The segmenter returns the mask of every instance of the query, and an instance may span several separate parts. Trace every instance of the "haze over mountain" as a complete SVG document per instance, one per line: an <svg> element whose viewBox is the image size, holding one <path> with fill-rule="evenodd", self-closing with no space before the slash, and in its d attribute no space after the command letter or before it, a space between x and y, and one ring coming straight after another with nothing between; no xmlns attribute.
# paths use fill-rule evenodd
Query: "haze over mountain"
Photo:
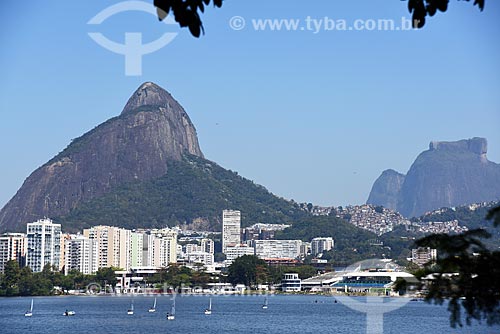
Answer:
<svg viewBox="0 0 500 334"><path fill-rule="evenodd" d="M443 207L452 207L472 203L500 200L500 165L490 161L486 158L487 148L487 141L482 137L452 142L431 142L428 150L421 153L416 159L406 175L400 174L392 170L386 170L375 182L366 203L384 206L398 211L408 217L417 216L429 211Z"/></svg>
<svg viewBox="0 0 500 334"><path fill-rule="evenodd" d="M164 226L168 224L197 222L207 224L217 223L222 210L226 208L238 208L244 212L244 218L251 214L262 221L284 222L292 215L302 213L296 204L274 196L265 189L205 159L199 146L195 128L185 110L168 92L150 81L141 85L130 98L120 115L105 122L73 141L67 148L31 174L14 196L0 212L0 231L24 231L26 223L45 217L54 218L74 230L90 225L103 224L117 225L131 228Z"/></svg>

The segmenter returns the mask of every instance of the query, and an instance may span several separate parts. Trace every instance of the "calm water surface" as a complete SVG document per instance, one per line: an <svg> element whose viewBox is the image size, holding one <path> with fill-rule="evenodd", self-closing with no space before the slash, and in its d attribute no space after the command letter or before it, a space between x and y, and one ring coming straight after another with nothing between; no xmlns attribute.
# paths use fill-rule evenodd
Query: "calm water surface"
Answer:
<svg viewBox="0 0 500 334"><path fill-rule="evenodd" d="M180 296L176 297L176 321L166 321L165 314L170 311L171 296L157 296L157 313L148 313L148 308L152 306L155 297L149 296L134 296L106 297L94 296L42 297L34 298L33 318L25 318L24 313L29 307L32 297L12 298L0 298L0 333L31 333L35 334L54 333L211 333L317 333L366 333L366 315L352 310L340 303L334 303L334 297L300 296L270 296L268 310L261 309L264 298L260 296L212 296L213 313L209 316L202 314L210 299L206 296ZM423 302L409 302L405 306L384 315L384 333L500 333L500 327L490 327L478 324L460 329L452 329L449 325L449 314L444 306L429 305ZM75 317L65 317L61 315L67 308L76 311ZM131 316L126 314L133 298L135 314ZM360 302L367 301L359 297Z"/></svg>

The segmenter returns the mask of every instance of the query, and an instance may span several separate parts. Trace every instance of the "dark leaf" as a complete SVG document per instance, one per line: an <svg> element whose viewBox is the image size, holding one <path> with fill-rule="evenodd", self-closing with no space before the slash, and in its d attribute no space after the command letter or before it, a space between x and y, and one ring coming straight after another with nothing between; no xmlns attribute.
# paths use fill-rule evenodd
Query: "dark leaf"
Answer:
<svg viewBox="0 0 500 334"><path fill-rule="evenodd" d="M474 5L478 5L478 6L482 12L484 10L485 2L485 0L475 0Z"/></svg>
<svg viewBox="0 0 500 334"><path fill-rule="evenodd" d="M447 10L448 6L449 0L437 0L436 2L436 6L439 11L444 12Z"/></svg>

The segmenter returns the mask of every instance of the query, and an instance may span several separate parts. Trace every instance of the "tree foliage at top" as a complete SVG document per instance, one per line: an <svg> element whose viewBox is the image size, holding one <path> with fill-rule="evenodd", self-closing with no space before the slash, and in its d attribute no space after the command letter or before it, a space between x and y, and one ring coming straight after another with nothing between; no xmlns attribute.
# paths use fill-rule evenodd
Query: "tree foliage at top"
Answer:
<svg viewBox="0 0 500 334"><path fill-rule="evenodd" d="M433 17L438 11L445 12L448 8L449 0L408 0L408 9L410 13L412 13L413 28L421 28L425 25L427 16ZM485 0L474 0L474 5L477 5L482 12L485 5Z"/></svg>
<svg viewBox="0 0 500 334"><path fill-rule="evenodd" d="M427 284L428 291L427 300L442 304L445 300L449 301L448 308L451 313L450 320L452 327L463 326L462 319L465 316L466 324L470 325L472 320L486 320L489 325L500 323L500 250L490 251L481 240L492 236L484 229L475 229L456 235L436 234L417 240L416 245L420 247L429 247L437 249L439 259L433 264L429 264L419 273L418 277L433 277ZM498 226L500 222L500 207L496 207L490 211L488 218L493 220L494 226Z"/></svg>
<svg viewBox="0 0 500 334"><path fill-rule="evenodd" d="M201 20L200 13L204 13L205 7L211 4L218 8L222 7L223 0L154 0L154 5L157 9L158 16L159 20L163 20L171 13L180 27L188 27L191 33L195 37L199 37L204 30L203 24ZM413 28L422 28L425 24L427 16L434 16L438 11L445 12L448 8L449 0L408 0L408 11L412 14ZM474 0L474 5L477 5L482 12L485 5L485 0Z"/></svg>
<svg viewBox="0 0 500 334"><path fill-rule="evenodd" d="M168 14L172 12L176 22L179 23L180 27L188 27L192 35L196 37L200 36L201 32L205 32L202 23L199 12L203 13L206 7L212 2L215 7L221 7L223 0L154 0L154 5L158 10L158 16L160 20L165 19Z"/></svg>

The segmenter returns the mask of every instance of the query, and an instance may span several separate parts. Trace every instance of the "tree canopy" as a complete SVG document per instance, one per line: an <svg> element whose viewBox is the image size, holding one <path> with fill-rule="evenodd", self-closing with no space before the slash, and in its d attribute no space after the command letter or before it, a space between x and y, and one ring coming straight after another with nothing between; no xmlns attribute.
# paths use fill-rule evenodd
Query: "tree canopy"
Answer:
<svg viewBox="0 0 500 334"><path fill-rule="evenodd" d="M223 0L154 0L154 4L158 11L158 16L160 20L165 19L168 14L172 13L176 22L179 23L180 27L188 27L192 35L196 37L200 36L201 32L205 32L202 23L199 12L203 13L206 7L212 2L215 7L221 7Z"/></svg>
<svg viewBox="0 0 500 334"><path fill-rule="evenodd" d="M222 7L223 0L154 0L154 5L157 9L158 17L161 21L171 13L180 27L188 27L191 33L195 37L199 37L204 30L203 24L201 20L200 13L204 13L205 7L211 4L218 8ZM438 11L447 12L449 0L408 0L408 11L412 14L413 28L421 28L425 25L427 16L433 17ZM478 6L481 11L485 8L485 0L474 0L474 6Z"/></svg>
<svg viewBox="0 0 500 334"><path fill-rule="evenodd" d="M483 229L475 229L457 235L437 234L428 236L416 241L416 245L422 247L429 247L437 249L438 257L437 262L428 264L417 276L425 279L428 292L426 300L441 304L448 299L449 305L451 327L462 326L462 319L464 315L466 322L469 326L472 320L486 320L489 325L500 323L500 251L496 250L492 251L483 244L482 240L492 235ZM488 215L488 219L492 219L495 227L500 226L500 207L495 207Z"/></svg>
<svg viewBox="0 0 500 334"><path fill-rule="evenodd" d="M243 284L246 286L252 286L256 284L262 284L267 282L268 276L268 267L265 261L253 255L244 255L235 259L228 269L228 281L233 284Z"/></svg>
<svg viewBox="0 0 500 334"><path fill-rule="evenodd" d="M448 8L449 0L408 0L408 9L411 14L412 12L412 19L414 28L421 28L425 25L427 16L433 17L438 11L445 12ZM477 5L482 12L485 5L485 0L474 0L474 5Z"/></svg>

